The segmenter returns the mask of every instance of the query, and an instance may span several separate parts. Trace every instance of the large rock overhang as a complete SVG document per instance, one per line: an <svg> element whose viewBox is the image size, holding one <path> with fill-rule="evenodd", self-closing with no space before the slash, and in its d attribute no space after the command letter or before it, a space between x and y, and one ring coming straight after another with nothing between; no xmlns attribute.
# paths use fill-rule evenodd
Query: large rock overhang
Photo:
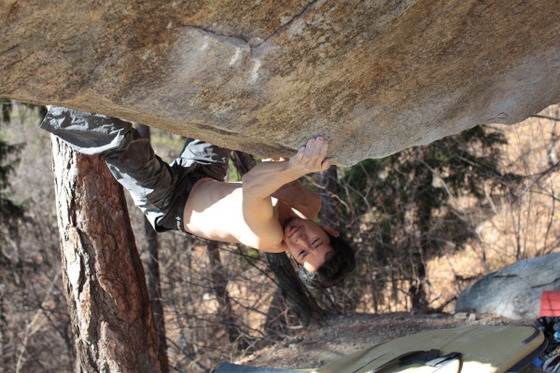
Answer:
<svg viewBox="0 0 560 373"><path fill-rule="evenodd" d="M261 156L288 156L314 134L330 139L330 155L339 165L350 165L367 158L380 158L411 146L425 144L480 124L518 122L560 100L560 6L559 0L503 1L492 0L282 1L243 2L230 0L170 1L135 1L5 0L0 3L0 67L0 96L37 104L52 104L119 117Z"/></svg>

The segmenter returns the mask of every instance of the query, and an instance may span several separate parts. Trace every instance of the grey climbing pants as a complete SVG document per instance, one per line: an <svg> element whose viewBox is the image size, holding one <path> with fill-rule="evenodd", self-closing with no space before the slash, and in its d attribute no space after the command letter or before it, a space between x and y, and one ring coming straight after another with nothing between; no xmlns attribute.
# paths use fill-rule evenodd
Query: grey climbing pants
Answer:
<svg viewBox="0 0 560 373"><path fill-rule="evenodd" d="M169 165L155 154L148 139L142 138L130 123L116 118L52 106L39 126L58 137L79 152L90 155L99 155L104 159L115 179L129 191L135 203L143 212L156 231L180 230L184 232L183 211L193 185L202 178L211 178L222 181L227 173L230 150L222 148L198 140L188 139L179 157Z"/></svg>

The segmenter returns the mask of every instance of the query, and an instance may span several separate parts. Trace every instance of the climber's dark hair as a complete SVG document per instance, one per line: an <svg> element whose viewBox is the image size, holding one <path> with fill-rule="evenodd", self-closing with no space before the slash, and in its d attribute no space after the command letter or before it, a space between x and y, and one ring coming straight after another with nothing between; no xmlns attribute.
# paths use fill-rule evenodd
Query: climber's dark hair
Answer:
<svg viewBox="0 0 560 373"><path fill-rule="evenodd" d="M304 284L310 287L318 289L325 289L336 285L342 282L350 272L354 271L356 264L355 255L353 249L345 240L340 237L336 237L329 234L330 240L330 245L334 251L334 255L316 270L312 272L307 271L303 266L298 264L298 275Z"/></svg>

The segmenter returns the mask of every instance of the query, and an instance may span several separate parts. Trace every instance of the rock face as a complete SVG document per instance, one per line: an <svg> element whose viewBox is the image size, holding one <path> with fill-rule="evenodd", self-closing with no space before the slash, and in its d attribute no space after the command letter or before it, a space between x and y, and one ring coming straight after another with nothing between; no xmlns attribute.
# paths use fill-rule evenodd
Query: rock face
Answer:
<svg viewBox="0 0 560 373"><path fill-rule="evenodd" d="M476 125L486 123L515 123L560 100L560 2L556 0L481 1L477 0L371 0L311 1L307 0L265 1L204 0L142 1L4 0L0 2L0 96L38 104L53 104L115 116L263 156L288 156L312 135L321 134L331 140L331 155L338 164L350 165L366 158L382 157L416 144L425 144Z"/></svg>
<svg viewBox="0 0 560 373"><path fill-rule="evenodd" d="M456 306L456 311L474 311L478 313L490 313L512 319L537 319L540 308L540 298L543 290L560 290L560 252L541 257L519 261L496 272L487 275L469 287L459 295Z"/></svg>

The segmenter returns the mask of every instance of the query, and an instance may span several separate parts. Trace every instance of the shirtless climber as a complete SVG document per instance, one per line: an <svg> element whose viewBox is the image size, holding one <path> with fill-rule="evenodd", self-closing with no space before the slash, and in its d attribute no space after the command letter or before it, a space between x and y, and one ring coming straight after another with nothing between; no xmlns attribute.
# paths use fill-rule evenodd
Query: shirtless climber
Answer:
<svg viewBox="0 0 560 373"><path fill-rule="evenodd" d="M314 222L320 209L320 199L314 192L302 186L297 180L305 174L327 170L330 165L327 155L328 142L320 137L311 139L287 161L260 163L244 175L241 183L223 182L227 172L230 151L198 140L188 140L180 156L172 164L167 164L154 154L148 139L141 138L129 122L115 118L52 106L40 126L67 143L77 151L85 154L102 156L114 176L130 193L135 203L144 213L156 231L161 232L173 229L180 230L206 239L241 244L266 252L277 253L287 251L298 266L300 278L311 287L327 288L340 282L355 266L354 253L335 229L327 226L321 227Z"/></svg>

